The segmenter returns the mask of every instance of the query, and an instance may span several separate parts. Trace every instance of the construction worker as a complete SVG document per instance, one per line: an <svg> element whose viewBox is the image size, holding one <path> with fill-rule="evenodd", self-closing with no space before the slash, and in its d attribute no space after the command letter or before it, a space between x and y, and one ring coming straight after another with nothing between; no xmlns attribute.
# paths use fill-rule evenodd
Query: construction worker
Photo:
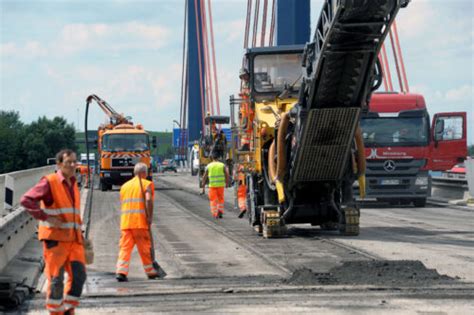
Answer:
<svg viewBox="0 0 474 315"><path fill-rule="evenodd" d="M153 182L146 179L148 171L146 164L139 162L134 166L134 173L135 177L128 181L122 186L120 191L121 213L121 236L119 245L120 250L116 268L116 278L119 282L128 281L127 277L129 269L130 256L135 245L136 245L141 258L144 270L149 279L155 279L164 276L164 272L155 260L155 255L152 235L150 227L152 223L153 213L154 187Z"/></svg>
<svg viewBox="0 0 474 315"><path fill-rule="evenodd" d="M202 194L205 194L205 186L208 181L209 183L209 197L210 203L211 213L214 218L218 219L222 218L224 211L224 189L229 181L229 175L227 167L222 162L218 161L218 155L215 153L211 156L212 162L207 165L202 180Z"/></svg>
<svg viewBox="0 0 474 315"><path fill-rule="evenodd" d="M213 141L211 149L211 157L214 153L217 154L218 159L222 159L222 160L226 158L225 153L225 151L227 147L227 140L224 131L221 129L220 131L216 131L216 133L213 137Z"/></svg>
<svg viewBox="0 0 474 315"><path fill-rule="evenodd" d="M252 107L251 109L250 96L249 81L250 77L248 72L245 68L241 68L239 73L239 77L241 80L241 91L239 94L242 100L239 113L240 123L241 128L240 145L239 151L250 151L250 141L253 130L253 117L254 115Z"/></svg>
<svg viewBox="0 0 474 315"><path fill-rule="evenodd" d="M83 187L88 188L89 184L89 182L88 184L90 170L88 166L86 165L79 165L78 168L80 173L81 179L81 183Z"/></svg>
<svg viewBox="0 0 474 315"><path fill-rule="evenodd" d="M76 155L72 150L66 149L61 151L56 155L57 171L44 177L32 188L22 196L20 203L35 218L39 220L38 237L43 243L43 251L45 266L44 271L47 281L46 307L50 314L74 314L74 309L79 305L79 301L86 278L84 245L81 228L80 205L80 197L75 176L76 166ZM64 271L69 275L65 286L64 284Z"/></svg>
<svg viewBox="0 0 474 315"><path fill-rule="evenodd" d="M239 218L243 218L247 210L246 199L247 187L245 183L245 174L243 170L243 166L239 165L237 172L237 184L238 186L237 191L237 195L239 211L240 211L238 216Z"/></svg>

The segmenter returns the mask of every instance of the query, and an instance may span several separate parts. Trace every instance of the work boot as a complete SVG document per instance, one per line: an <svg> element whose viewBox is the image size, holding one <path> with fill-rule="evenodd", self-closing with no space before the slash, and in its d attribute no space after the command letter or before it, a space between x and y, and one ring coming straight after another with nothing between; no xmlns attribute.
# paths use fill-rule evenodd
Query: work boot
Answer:
<svg viewBox="0 0 474 315"><path fill-rule="evenodd" d="M244 217L244 216L247 211L248 210L245 209L241 210L238 216L239 219L240 217L240 219Z"/></svg>
<svg viewBox="0 0 474 315"><path fill-rule="evenodd" d="M124 274L118 273L117 275L116 273L116 278L118 282L127 282L128 280L127 276Z"/></svg>
<svg viewBox="0 0 474 315"><path fill-rule="evenodd" d="M221 219L223 218L223 213L219 212L218 214L218 218Z"/></svg>
<svg viewBox="0 0 474 315"><path fill-rule="evenodd" d="M64 312L64 315L74 315L75 313L75 312L74 308L71 308Z"/></svg>

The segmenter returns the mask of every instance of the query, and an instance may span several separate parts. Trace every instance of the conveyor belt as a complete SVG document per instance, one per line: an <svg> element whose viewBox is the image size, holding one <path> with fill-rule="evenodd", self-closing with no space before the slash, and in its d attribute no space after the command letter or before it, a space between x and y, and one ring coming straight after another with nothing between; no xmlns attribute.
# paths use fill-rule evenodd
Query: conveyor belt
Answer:
<svg viewBox="0 0 474 315"><path fill-rule="evenodd" d="M294 155L296 168L292 171L292 182L337 180L341 178L359 117L360 109L365 107L373 82L374 68L380 48L399 9L407 4L409 0L327 0L323 7L312 43L305 47L303 70L304 80L303 89L299 99L300 113L307 118L298 120L300 124L297 128L299 143ZM334 123L329 125L324 123L328 119ZM338 139L332 142L327 139Z"/></svg>

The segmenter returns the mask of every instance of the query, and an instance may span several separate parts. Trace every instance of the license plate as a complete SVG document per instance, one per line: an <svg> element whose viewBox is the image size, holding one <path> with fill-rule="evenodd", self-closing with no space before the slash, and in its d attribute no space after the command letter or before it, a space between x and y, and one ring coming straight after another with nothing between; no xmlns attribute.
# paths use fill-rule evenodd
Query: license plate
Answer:
<svg viewBox="0 0 474 315"><path fill-rule="evenodd" d="M381 184L384 185L399 185L400 183L401 182L397 179L383 179L385 180L381 180Z"/></svg>
<svg viewBox="0 0 474 315"><path fill-rule="evenodd" d="M130 176L133 174L131 173L128 172L124 173L120 173L121 176Z"/></svg>

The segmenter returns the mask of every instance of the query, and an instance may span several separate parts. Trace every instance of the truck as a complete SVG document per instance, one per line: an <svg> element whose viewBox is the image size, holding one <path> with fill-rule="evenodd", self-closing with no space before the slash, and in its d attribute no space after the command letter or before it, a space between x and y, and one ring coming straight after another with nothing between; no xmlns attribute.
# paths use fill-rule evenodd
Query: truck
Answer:
<svg viewBox="0 0 474 315"><path fill-rule="evenodd" d="M361 193L365 191L365 149L359 124L361 114L368 111L371 94L380 86L382 70L377 55L400 8L407 6L409 0L379 0L353 1L327 0L323 6L312 41L305 45L250 48L246 50L240 75L242 88L239 96L230 98L233 137L238 139L233 147L235 168L245 175L247 212L250 225L266 238L286 236L286 225L306 223L330 230L337 229L342 235L353 236L358 235L360 211L353 194L353 181L358 180ZM247 119L236 119L237 107L239 113L245 113Z"/></svg>
<svg viewBox="0 0 474 315"><path fill-rule="evenodd" d="M366 156L366 196L382 202L388 202L393 205L413 203L415 207L425 207L427 198L431 195L431 177L428 171L444 171L463 161L467 155L466 134L466 112L448 112L435 114L431 124L424 97L420 94L410 93L389 92L387 93L374 93L370 102L370 110L361 116L361 124ZM357 194L358 187L355 182L355 189Z"/></svg>
<svg viewBox="0 0 474 315"><path fill-rule="evenodd" d="M111 190L113 185L121 185L133 177L133 169L136 163L140 162L145 163L148 167L148 179L152 180L151 155L151 147L156 147L156 139L154 136L150 142L149 132L145 131L141 124L134 125L130 118L118 113L105 101L100 98L96 95L90 95L87 99L87 106L94 100L105 113L109 119L108 123L99 125L98 134L97 146L99 158L99 186L102 191Z"/></svg>

